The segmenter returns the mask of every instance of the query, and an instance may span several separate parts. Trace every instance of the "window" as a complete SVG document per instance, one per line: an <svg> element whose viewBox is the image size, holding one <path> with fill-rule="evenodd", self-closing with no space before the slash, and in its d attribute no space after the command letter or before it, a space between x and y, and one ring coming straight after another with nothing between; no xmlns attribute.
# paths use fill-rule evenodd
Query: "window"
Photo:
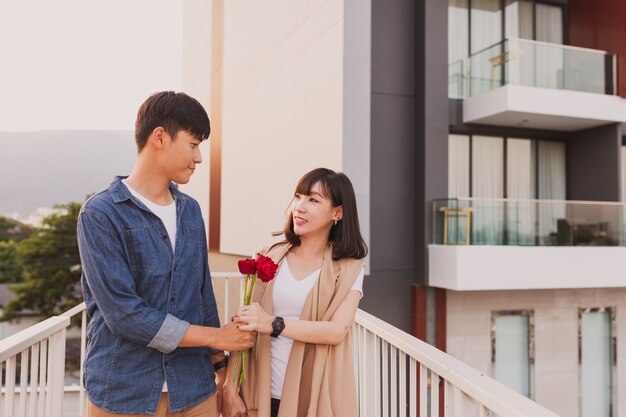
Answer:
<svg viewBox="0 0 626 417"><path fill-rule="evenodd" d="M502 19L501 14L502 12L500 0L471 0L470 5L470 19L471 25L470 29L471 43L471 53L476 52L493 45L502 40Z"/></svg>
<svg viewBox="0 0 626 417"><path fill-rule="evenodd" d="M450 134L448 150L448 194L449 198L468 197L498 198L566 200L566 147L563 142L545 141L521 138L508 138L488 136ZM623 152L624 166L624 198L626 201L626 145Z"/></svg>
<svg viewBox="0 0 626 417"><path fill-rule="evenodd" d="M626 146L622 146L622 201L626 201Z"/></svg>
<svg viewBox="0 0 626 417"><path fill-rule="evenodd" d="M470 137L466 135L449 135L448 158L449 163L448 188L448 196L453 197L466 197L470 196L470 175L469 171L470 157Z"/></svg>
<svg viewBox="0 0 626 417"><path fill-rule="evenodd" d="M454 98L463 98L464 94L464 84L465 60L469 55L469 44L467 38L469 31L469 21L468 0L449 0L448 15L448 52L449 74L449 97Z"/></svg>
<svg viewBox="0 0 626 417"><path fill-rule="evenodd" d="M494 312L492 316L492 373L495 379L527 397L531 397L532 388L533 336L532 312L527 310L515 311Z"/></svg>
<svg viewBox="0 0 626 417"><path fill-rule="evenodd" d="M579 310L579 347L580 369L580 417L611 417L613 413L613 380L615 361L614 317L613 310L609 308L588 308Z"/></svg>
<svg viewBox="0 0 626 417"><path fill-rule="evenodd" d="M563 7L534 0L448 0L448 53L449 75L449 98L463 98L466 91L467 57L491 46L495 45L507 38L520 38L552 43L562 44L564 39L563 22ZM551 48L545 48L535 57L525 57L524 67L519 69L519 74L508 74L509 78L519 77L523 84L535 85L535 80L525 80L534 74L536 62L541 64L538 69L545 67L544 60L550 60L552 69L563 58ZM545 68L537 81L539 86L554 88L559 84ZM472 86L472 91L480 91L481 86ZM494 53L499 54L497 47Z"/></svg>
<svg viewBox="0 0 626 417"><path fill-rule="evenodd" d="M507 0L505 8L505 20L506 38L513 38L534 39L533 14L533 1L523 0Z"/></svg>
<svg viewBox="0 0 626 417"><path fill-rule="evenodd" d="M458 135L450 134L448 150L448 198L474 197L478 199L462 203L473 207L471 226L473 244L508 245L551 245L558 231L558 219L566 218L566 148L564 143L520 138L509 138L473 135ZM538 204L527 200L535 199L558 200L554 202Z"/></svg>

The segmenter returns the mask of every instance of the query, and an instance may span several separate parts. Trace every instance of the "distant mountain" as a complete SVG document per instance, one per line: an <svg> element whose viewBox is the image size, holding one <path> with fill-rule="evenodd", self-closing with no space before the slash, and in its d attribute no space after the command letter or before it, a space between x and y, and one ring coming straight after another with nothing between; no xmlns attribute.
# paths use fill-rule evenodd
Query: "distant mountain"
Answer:
<svg viewBox="0 0 626 417"><path fill-rule="evenodd" d="M24 218L38 208L71 201L82 201L86 195L99 191L107 187L115 175L128 175L134 163L137 154L132 131L43 131L19 133L0 132L0 215L18 212Z"/></svg>

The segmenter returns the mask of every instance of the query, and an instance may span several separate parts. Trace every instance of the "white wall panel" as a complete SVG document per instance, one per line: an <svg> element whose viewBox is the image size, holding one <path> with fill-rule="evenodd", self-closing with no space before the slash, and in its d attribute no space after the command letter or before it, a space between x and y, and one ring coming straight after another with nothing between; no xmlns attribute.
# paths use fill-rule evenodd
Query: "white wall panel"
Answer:
<svg viewBox="0 0 626 417"><path fill-rule="evenodd" d="M225 2L224 27L222 181L220 250L227 253L250 254L259 246L272 240L270 232L282 229L285 210L291 199L294 187L299 178L310 169L321 166L342 170L343 64L343 1L329 1L313 2L287 1Z"/></svg>
<svg viewBox="0 0 626 417"><path fill-rule="evenodd" d="M197 99L207 111L211 119L210 99L211 89L211 60L212 0L185 0L183 11L183 71L182 88L184 92ZM181 191L189 194L197 200L201 208L204 221L208 232L210 177L210 139L200 145L203 161L197 168L188 184L180 186Z"/></svg>

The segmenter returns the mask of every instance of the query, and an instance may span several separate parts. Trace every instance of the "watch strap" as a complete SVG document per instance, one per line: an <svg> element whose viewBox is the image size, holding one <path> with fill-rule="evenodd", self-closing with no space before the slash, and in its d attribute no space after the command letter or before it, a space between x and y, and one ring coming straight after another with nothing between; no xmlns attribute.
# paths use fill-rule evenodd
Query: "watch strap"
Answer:
<svg viewBox="0 0 626 417"><path fill-rule="evenodd" d="M275 338L279 336L283 330L285 326L284 320L281 316L277 316L272 323L272 328L273 330L270 336Z"/></svg>

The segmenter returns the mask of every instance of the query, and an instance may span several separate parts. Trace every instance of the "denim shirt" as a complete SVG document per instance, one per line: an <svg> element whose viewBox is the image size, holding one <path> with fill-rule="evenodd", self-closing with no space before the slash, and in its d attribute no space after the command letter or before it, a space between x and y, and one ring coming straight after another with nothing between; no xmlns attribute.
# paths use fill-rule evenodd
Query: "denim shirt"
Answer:
<svg viewBox="0 0 626 417"><path fill-rule="evenodd" d="M90 198L82 207L78 222L78 241L83 271L81 281L90 321L88 327L88 342L84 370L84 383L90 400L98 407L113 413L134 414L155 414L165 379L167 383L170 408L175 412L194 406L216 392L210 348L176 348L191 324L220 327L208 264L208 253L204 226L198 202L169 185L176 204L177 232L174 253L165 227L161 220L129 192L118 176L106 190Z"/></svg>

